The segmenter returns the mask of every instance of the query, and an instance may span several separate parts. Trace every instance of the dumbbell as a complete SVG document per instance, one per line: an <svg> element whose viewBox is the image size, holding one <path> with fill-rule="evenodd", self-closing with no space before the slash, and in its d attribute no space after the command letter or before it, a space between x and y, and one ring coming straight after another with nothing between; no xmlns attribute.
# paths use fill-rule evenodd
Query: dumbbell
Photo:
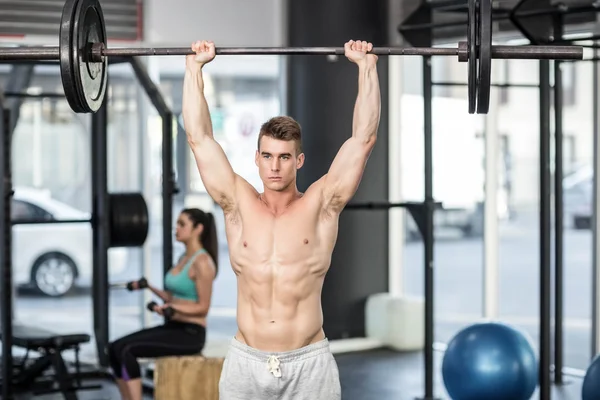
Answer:
<svg viewBox="0 0 600 400"><path fill-rule="evenodd" d="M171 319L173 316L175 312L174 308L168 307L167 308L163 310L163 314L167 319ZM156 302L152 301L147 304L147 309L150 311L154 312L154 307L158 305Z"/></svg>
<svg viewBox="0 0 600 400"><path fill-rule="evenodd" d="M110 287L113 288L124 288L130 291L148 288L148 283L146 279L147 278L142 278L137 281L133 281L124 283L111 284ZM136 282L137 284L137 288L133 287Z"/></svg>
<svg viewBox="0 0 600 400"><path fill-rule="evenodd" d="M137 281L137 289L144 289L148 288L148 283L146 279L146 278L143 277ZM131 291L133 290L137 290L133 287L133 284L136 282L134 281L127 283L127 289Z"/></svg>

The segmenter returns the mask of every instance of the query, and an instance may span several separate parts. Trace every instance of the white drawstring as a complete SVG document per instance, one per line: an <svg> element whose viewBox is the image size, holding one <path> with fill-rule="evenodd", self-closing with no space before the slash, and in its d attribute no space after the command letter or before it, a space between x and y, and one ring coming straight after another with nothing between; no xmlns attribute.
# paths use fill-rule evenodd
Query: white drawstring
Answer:
<svg viewBox="0 0 600 400"><path fill-rule="evenodd" d="M276 377L281 377L281 371L279 367L280 363L280 361L277 356L270 355L268 359L267 364L268 369L270 373L271 373Z"/></svg>

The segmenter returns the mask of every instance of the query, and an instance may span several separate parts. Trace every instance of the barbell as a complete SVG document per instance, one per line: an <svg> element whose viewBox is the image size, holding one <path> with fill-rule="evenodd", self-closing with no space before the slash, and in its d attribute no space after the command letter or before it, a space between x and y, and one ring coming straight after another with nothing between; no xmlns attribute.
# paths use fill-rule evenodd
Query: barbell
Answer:
<svg viewBox="0 0 600 400"><path fill-rule="evenodd" d="M191 47L169 48L107 48L107 39L104 16L98 0L66 0L61 18L58 46L28 46L0 49L0 61L38 60L59 60L62 82L66 99L75 113L97 112L102 103L106 92L108 63L107 58L111 56L129 57L144 56L188 55L193 53ZM468 62L468 113L486 114L489 109L492 59L530 59L583 60L583 46L518 46L492 45L492 15L491 0L468 0L467 40L458 42L458 46L453 48L413 47L375 47L369 52L382 56L456 56L459 62ZM218 55L344 55L344 47L217 47L214 52Z"/></svg>

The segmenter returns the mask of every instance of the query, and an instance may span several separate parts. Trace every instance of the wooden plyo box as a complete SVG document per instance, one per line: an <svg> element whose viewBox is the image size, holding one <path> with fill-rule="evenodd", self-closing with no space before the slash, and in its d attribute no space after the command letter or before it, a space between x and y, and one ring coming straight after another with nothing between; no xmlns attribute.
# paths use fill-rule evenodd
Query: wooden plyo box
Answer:
<svg viewBox="0 0 600 400"><path fill-rule="evenodd" d="M223 365L224 358L209 358L201 356L180 356L178 357L168 357L158 358L155 363L154 380L154 398L158 400L219 400L219 381Z"/></svg>

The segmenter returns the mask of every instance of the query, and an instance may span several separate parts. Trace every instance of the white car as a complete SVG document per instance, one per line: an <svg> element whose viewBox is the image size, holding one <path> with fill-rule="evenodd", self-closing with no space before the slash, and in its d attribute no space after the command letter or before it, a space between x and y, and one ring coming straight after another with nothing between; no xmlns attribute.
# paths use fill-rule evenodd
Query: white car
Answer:
<svg viewBox="0 0 600 400"><path fill-rule="evenodd" d="M13 222L12 251L13 278L16 286L32 286L45 295L56 297L64 295L77 284L89 287L91 283L93 266L92 249L92 225L88 222L60 223L51 223L57 220L90 220L90 214L74 208L51 197L48 191L29 188L15 188L11 209L11 218ZM109 274L117 274L125 268L127 260L127 248L110 248L108 254ZM49 223L19 224L18 221L49 221Z"/></svg>
<svg viewBox="0 0 600 400"><path fill-rule="evenodd" d="M587 164L585 165L579 165L567 174L566 173L563 182L563 191L564 223L566 227L578 230L588 230L592 228L593 200L593 180L594 174L592 165Z"/></svg>

